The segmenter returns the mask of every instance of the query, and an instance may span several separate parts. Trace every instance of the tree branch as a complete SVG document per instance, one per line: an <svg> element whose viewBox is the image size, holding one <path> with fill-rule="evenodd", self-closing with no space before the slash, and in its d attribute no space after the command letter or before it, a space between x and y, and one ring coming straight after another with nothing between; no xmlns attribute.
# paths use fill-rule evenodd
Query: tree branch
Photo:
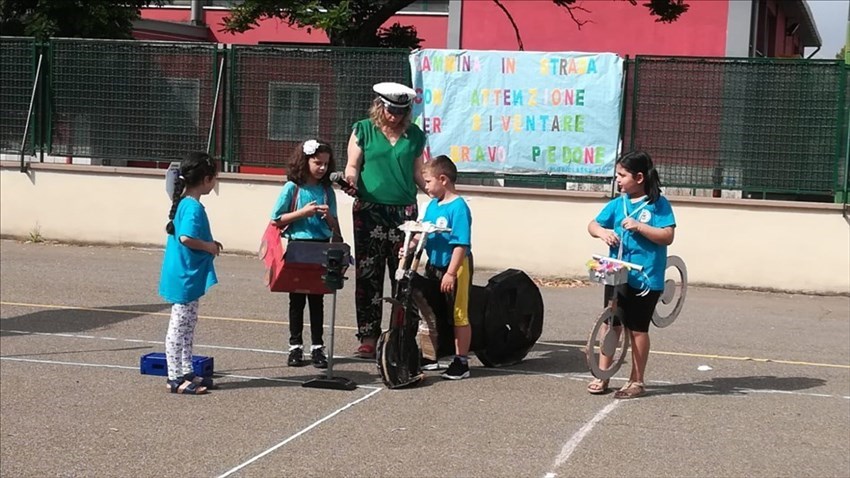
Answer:
<svg viewBox="0 0 850 478"><path fill-rule="evenodd" d="M588 20L582 21L577 19L574 13L574 9L580 11L587 13L592 13L584 7L578 6L573 6L571 7L567 7L567 10L572 19L576 24L578 29L580 30L582 26L588 23L593 23L592 20Z"/></svg>
<svg viewBox="0 0 850 478"><path fill-rule="evenodd" d="M524 46L521 37L519 29L512 16L503 4L498 0L493 0L494 3L502 10L509 20L514 29L518 43L518 47L519 51L524 51Z"/></svg>
<svg viewBox="0 0 850 478"><path fill-rule="evenodd" d="M577 0L552 0L556 5L562 7L566 9L573 21L577 26L578 29L580 30L582 26L588 23L592 23L592 20L579 20L575 15L574 10L579 11L586 13L592 13L592 12L580 5L575 5ZM629 0L631 3L637 0Z"/></svg>

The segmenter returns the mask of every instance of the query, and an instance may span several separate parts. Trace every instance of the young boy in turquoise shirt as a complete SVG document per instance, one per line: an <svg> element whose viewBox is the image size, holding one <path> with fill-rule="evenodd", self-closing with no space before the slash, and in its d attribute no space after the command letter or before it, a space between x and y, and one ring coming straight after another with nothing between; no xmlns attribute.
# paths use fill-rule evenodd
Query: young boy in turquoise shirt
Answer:
<svg viewBox="0 0 850 478"><path fill-rule="evenodd" d="M439 280L441 291L447 295L453 314L455 348L456 354L452 362L442 377L446 379L457 380L469 377L468 354L471 341L471 332L468 309L473 270L471 243L471 213L466 201L456 192L457 169L452 160L443 154L434 158L426 164L424 172L426 191L431 198L422 220L452 230L448 232L429 234L425 247L429 259L425 272L426 277Z"/></svg>

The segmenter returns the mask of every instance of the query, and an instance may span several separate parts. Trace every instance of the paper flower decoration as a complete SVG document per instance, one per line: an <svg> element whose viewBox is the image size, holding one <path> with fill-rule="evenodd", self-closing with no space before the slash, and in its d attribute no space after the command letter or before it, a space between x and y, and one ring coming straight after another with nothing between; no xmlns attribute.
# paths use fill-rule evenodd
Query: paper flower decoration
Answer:
<svg viewBox="0 0 850 478"><path fill-rule="evenodd" d="M303 152L308 156L314 155L317 151L320 145L318 141L310 139L312 140L305 141L303 145Z"/></svg>

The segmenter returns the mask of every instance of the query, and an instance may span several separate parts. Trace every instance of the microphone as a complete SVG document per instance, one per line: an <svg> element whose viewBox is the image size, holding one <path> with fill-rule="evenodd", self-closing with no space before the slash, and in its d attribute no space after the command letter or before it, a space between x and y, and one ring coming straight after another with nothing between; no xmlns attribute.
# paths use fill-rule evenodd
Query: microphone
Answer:
<svg viewBox="0 0 850 478"><path fill-rule="evenodd" d="M339 186L345 191L350 190L354 190L356 195L356 188L347 181L343 172L335 171L330 173L329 178L332 182L336 183Z"/></svg>

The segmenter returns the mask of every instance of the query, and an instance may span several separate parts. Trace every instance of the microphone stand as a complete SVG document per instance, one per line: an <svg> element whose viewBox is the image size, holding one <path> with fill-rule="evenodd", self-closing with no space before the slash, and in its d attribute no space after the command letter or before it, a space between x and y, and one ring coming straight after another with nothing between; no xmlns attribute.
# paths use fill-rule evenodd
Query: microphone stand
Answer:
<svg viewBox="0 0 850 478"><path fill-rule="evenodd" d="M303 383L301 387L340 390L353 390L357 389L357 384L350 379L333 375L334 349L334 335L337 304L337 291L343 287L345 278L342 271L347 263L344 250L331 247L325 253L326 259L325 264L326 272L323 277L325 284L332 291L332 303L329 330L329 341L328 366L324 377L315 378Z"/></svg>

